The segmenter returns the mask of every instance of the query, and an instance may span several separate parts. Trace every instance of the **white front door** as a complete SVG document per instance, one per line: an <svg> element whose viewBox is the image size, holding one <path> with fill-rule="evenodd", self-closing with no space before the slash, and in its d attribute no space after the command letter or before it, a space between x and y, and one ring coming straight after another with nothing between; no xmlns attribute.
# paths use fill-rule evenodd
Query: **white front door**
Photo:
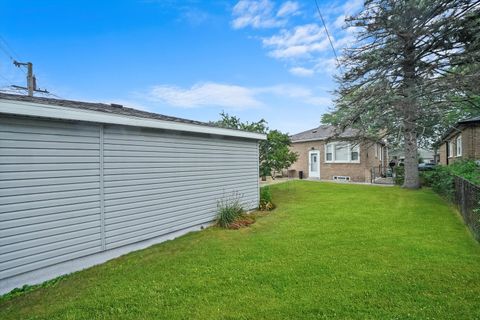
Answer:
<svg viewBox="0 0 480 320"><path fill-rule="evenodd" d="M311 150L313 151L309 151L309 178L320 178L320 154L319 150Z"/></svg>

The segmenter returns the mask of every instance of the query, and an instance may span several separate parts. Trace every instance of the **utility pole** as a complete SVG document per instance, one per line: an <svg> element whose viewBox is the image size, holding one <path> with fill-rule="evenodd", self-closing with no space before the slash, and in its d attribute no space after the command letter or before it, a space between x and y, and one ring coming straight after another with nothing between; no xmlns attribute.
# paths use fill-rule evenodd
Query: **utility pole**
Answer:
<svg viewBox="0 0 480 320"><path fill-rule="evenodd" d="M43 90L39 89L36 88L36 79L33 73L33 64L30 62L19 62L15 60L13 62L16 67L27 67L27 87L23 87L14 85L11 86L18 89L28 90L28 96L32 97L34 92L49 93L47 90Z"/></svg>

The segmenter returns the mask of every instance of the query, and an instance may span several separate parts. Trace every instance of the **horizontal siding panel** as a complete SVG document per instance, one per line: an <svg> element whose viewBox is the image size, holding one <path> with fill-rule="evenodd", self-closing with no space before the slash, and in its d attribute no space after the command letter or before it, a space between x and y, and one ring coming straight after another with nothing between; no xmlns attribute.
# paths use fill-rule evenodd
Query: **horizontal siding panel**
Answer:
<svg viewBox="0 0 480 320"><path fill-rule="evenodd" d="M109 223L106 227L106 234L108 238L129 233L135 231L163 225L169 222L179 221L188 218L193 218L200 215L200 213L204 211L210 213L212 220L215 219L216 207L210 203L206 204L199 203L195 208L195 211L189 210L189 208L185 208L172 212L170 207L165 210L159 210L159 214L154 214L149 216L128 221L111 224ZM167 210L170 210L169 214Z"/></svg>
<svg viewBox="0 0 480 320"><path fill-rule="evenodd" d="M69 151L58 149L41 149L27 148L23 149L19 148L5 148L0 145L0 153L4 156L12 156L19 157L17 156L27 157L41 157L50 156L63 157L67 157L67 161L71 157L81 157L85 156L90 157L99 157L99 150L87 150L83 149L75 150L67 150Z"/></svg>
<svg viewBox="0 0 480 320"><path fill-rule="evenodd" d="M241 155L247 155L256 154L256 150L249 148L238 150L226 147L222 148L215 147L205 148L192 144L183 146L173 144L168 147L160 146L151 147L139 146L138 145L127 148L124 146L120 146L116 148L112 148L110 145L104 146L105 155L110 156L121 156L125 154L132 154L136 156L144 156L149 157L156 156L160 156L166 153L179 154L193 154L197 155L204 154L210 155L214 154Z"/></svg>
<svg viewBox="0 0 480 320"><path fill-rule="evenodd" d="M153 168L151 169L160 168L164 168L168 167L173 168L177 167L180 168L184 168L186 167L192 169L192 167L198 168L201 167L216 168L214 167L220 166L223 168L229 168L229 170L235 170L239 166L243 166L249 163L236 161L229 161L226 164L225 161L206 161L193 163L189 161L177 162L169 160L170 161L162 163L142 162L125 162L127 163L116 162L112 163L112 162L105 163L105 167L107 170L112 169L119 169L142 168Z"/></svg>
<svg viewBox="0 0 480 320"><path fill-rule="evenodd" d="M81 223L74 225L70 225L56 228L48 230L42 230L34 232L24 234L20 234L13 237L0 237L0 245L2 246L20 242L27 241L59 234L75 232L81 230L89 229L94 228L99 228L100 224L100 221L90 221L92 222Z"/></svg>
<svg viewBox="0 0 480 320"><path fill-rule="evenodd" d="M64 205L86 203L90 202L100 203L100 194L89 196L81 196L48 200L15 203L4 205L0 205L0 214L9 212L13 212L34 209L53 207L63 206Z"/></svg>
<svg viewBox="0 0 480 320"><path fill-rule="evenodd" d="M34 171L12 172L0 172L0 180L4 183L8 182L4 180L16 180L21 181L37 179L51 179L67 177L68 178L88 177L94 176L99 180L99 169L78 169L76 170L68 170Z"/></svg>
<svg viewBox="0 0 480 320"><path fill-rule="evenodd" d="M36 219L38 220L45 219L45 221L49 221L53 219L57 219L64 215L74 215L78 214L80 216L95 210L100 214L99 201L99 196L97 201L88 201L80 203L69 203L62 205L55 205L47 207L41 208L34 207L26 210L16 210L5 213L0 213L0 222L4 223L7 221L19 219Z"/></svg>
<svg viewBox="0 0 480 320"><path fill-rule="evenodd" d="M87 229L80 230L73 232L59 234L21 242L13 243L8 245L2 246L3 253L18 252L28 250L35 250L35 248L40 248L43 246L45 246L72 240L80 242L82 238L86 238L91 236L96 235L100 236L100 226L95 228Z"/></svg>
<svg viewBox="0 0 480 320"><path fill-rule="evenodd" d="M236 182L240 183L245 182L249 183L249 179L253 176L251 173L246 173L237 175L225 176L220 174L212 175L208 175L200 174L196 176L175 176L160 178L136 179L132 180L128 179L123 181L110 181L104 182L106 193L113 193L126 191L143 190L146 186L151 188L153 186L157 187L168 188L171 186L177 186L194 184L199 182L204 184L208 183L231 182Z"/></svg>
<svg viewBox="0 0 480 320"><path fill-rule="evenodd" d="M171 170L169 171L164 171L160 173L152 171L150 172L147 171L138 173L110 174L104 175L104 181L111 183L124 180L126 181L155 179L177 177L186 178L197 177L198 180L201 173L200 177L204 176L222 175L225 177L231 177L237 175L237 174L242 175L246 174L257 175L257 170L247 167L245 168L236 170L235 172L228 170L220 170L213 168L211 168L208 170L201 169L197 171L192 172L191 169L184 171Z"/></svg>
<svg viewBox="0 0 480 320"><path fill-rule="evenodd" d="M101 247L95 247L63 255L48 259L25 265L20 266L15 268L3 271L0 271L0 279L10 277L22 273L42 268L42 267L46 267L63 262L93 254L101 251Z"/></svg>
<svg viewBox="0 0 480 320"><path fill-rule="evenodd" d="M81 157L77 156L73 157L63 157L41 156L21 157L13 156L2 156L0 159L0 164L47 164L51 163L56 164L66 163L70 164L79 163L98 163L99 160L98 157L93 156L87 157Z"/></svg>
<svg viewBox="0 0 480 320"><path fill-rule="evenodd" d="M116 179L119 177L113 177L118 175L141 174L170 174L180 172L184 173L196 174L199 172L218 172L233 173L232 166L228 167L223 165L213 167L208 165L196 166L195 168L196 170L192 172L191 166L187 166L187 165L175 167L175 163L171 163L160 167L131 168L104 169L105 179ZM245 164L234 167L237 170L243 171L248 170L252 171L251 164Z"/></svg>
<svg viewBox="0 0 480 320"><path fill-rule="evenodd" d="M109 249L145 240L151 238L156 237L173 232L181 230L189 227L211 222L213 221L212 216L210 212L206 212L192 219L192 218L180 221L176 221L169 223L157 226L147 229L121 235L107 239L107 248Z"/></svg>
<svg viewBox="0 0 480 320"><path fill-rule="evenodd" d="M192 172L192 165L189 163L179 163L177 164L173 162L169 163L158 164L144 163L131 164L129 163L121 164L122 163L114 164L108 164L108 167L103 170L106 176L117 174L149 173L149 169L151 173L174 172ZM210 171L214 170L216 171L231 172L237 169L246 169L251 167L251 163L244 163L238 164L228 163L224 163L213 166L205 163L206 164L196 164L194 172L203 171Z"/></svg>
<svg viewBox="0 0 480 320"><path fill-rule="evenodd" d="M100 223L100 216L96 214L91 215L87 215L75 217L72 217L68 219L63 219L45 222L26 225L9 228L3 228L0 232L1 237L13 237L21 235L27 233L31 233L46 230L51 230L68 226L81 224L83 223L96 222Z"/></svg>
<svg viewBox="0 0 480 320"><path fill-rule="evenodd" d="M62 241L56 241L48 244L31 247L21 250L16 250L0 255L0 263L17 259L29 256L50 251L54 251L60 249L83 243L97 241L102 241L99 233L89 235L79 238L72 238Z"/></svg>
<svg viewBox="0 0 480 320"><path fill-rule="evenodd" d="M159 194L178 191L183 192L191 192L193 195L198 188L215 188L215 187L219 190L223 190L228 191L235 190L240 186L235 181L207 183L200 181L196 183L193 182L189 183L188 182L167 188L164 186L153 186L144 190L128 190L120 192L118 189L116 193L110 192L105 192L105 201L107 201L121 198L140 197L138 196ZM251 186L254 187L258 184L251 182Z"/></svg>
<svg viewBox="0 0 480 320"><path fill-rule="evenodd" d="M25 179L21 178L15 179L10 179L10 181L2 181L0 185L0 193L2 189L9 188L32 187L39 186L60 185L73 184L99 182L99 177L98 175L99 171L93 171L98 173L95 175L82 175L80 172L79 176L59 177L36 178Z"/></svg>
<svg viewBox="0 0 480 320"><path fill-rule="evenodd" d="M244 163L247 161L254 161L257 157L250 157L214 156L202 156L192 155L183 157L172 154L167 154L161 157L131 157L127 156L123 157L105 157L105 162L112 163L132 163L136 164L141 163L155 163L159 164L171 162L178 163L186 163L192 166L198 163L211 164L220 164L226 162L238 164ZM5 159L4 161L9 161L9 159ZM80 160L77 162L81 162Z"/></svg>
<svg viewBox="0 0 480 320"><path fill-rule="evenodd" d="M184 210L191 210L193 205L197 210L204 205L208 205L214 208L216 212L218 198L223 198L222 195L215 194L208 197L197 197L186 200L182 200L178 199L178 202L171 202L163 200L152 205L144 206L142 202L141 206L123 210L116 210L106 216L106 230L112 230L119 227L115 224L135 220L130 225L141 223L141 219L150 217L151 216L157 216L159 217L169 213L180 216ZM244 194L241 200L243 202L254 199L257 194L251 193L249 194Z"/></svg>
<svg viewBox="0 0 480 320"><path fill-rule="evenodd" d="M4 173L13 172L18 172L45 171L62 170L67 171L71 171L84 170L99 169L100 166L98 162L96 163L60 163L38 164L10 164L4 165L0 164L0 172Z"/></svg>
<svg viewBox="0 0 480 320"><path fill-rule="evenodd" d="M251 186L239 186L238 188L227 190L225 188L205 189L191 188L192 192L186 192L182 190L174 192L170 192L154 193L150 195L139 196L135 198L120 198L106 202L105 211L107 215L114 214L123 210L156 204L160 202L165 202L184 201L192 198L195 199L192 195L200 197L204 196L205 197L212 195L216 195L218 199L230 193L234 190L240 192L242 195L251 190Z"/></svg>
<svg viewBox="0 0 480 320"><path fill-rule="evenodd" d="M53 251L49 251L35 254L0 263L0 272L3 271L14 268L18 268L27 265L31 265L35 263L43 261L60 256L77 252L92 248L94 248L98 250L101 249L101 240L96 240L82 243L77 243L70 246L59 248Z"/></svg>
<svg viewBox="0 0 480 320"><path fill-rule="evenodd" d="M73 122L49 120L32 119L22 118L24 119L9 117L0 118L0 132L25 133L36 134L40 134L44 133L50 135L69 135L79 137L79 136L94 137L99 137L99 125L91 125L84 122Z"/></svg>
<svg viewBox="0 0 480 320"><path fill-rule="evenodd" d="M130 128L121 132L106 125L104 132L105 137L108 142L117 141L125 142L126 141L147 141L155 142L174 141L180 143L191 143L193 142L199 144L224 144L232 146L249 146L257 142L239 138L215 136L207 137L189 133L178 132L173 134L166 131L160 133L154 128L150 133L143 129L139 130L134 128Z"/></svg>
<svg viewBox="0 0 480 320"><path fill-rule="evenodd" d="M55 184L25 187L5 188L0 188L0 202L2 199L1 197L19 195L28 195L50 193L56 192L55 193L71 191L92 189L96 189L96 192L98 192L99 182L88 182L84 183L77 183L59 184Z"/></svg>
<svg viewBox="0 0 480 320"><path fill-rule="evenodd" d="M92 189L68 191L39 193L26 195L0 197L0 203L7 205L9 204L22 203L28 203L30 202L32 206L36 206L36 201L42 201L56 199L66 199L97 195L99 194L98 188L90 188Z"/></svg>
<svg viewBox="0 0 480 320"><path fill-rule="evenodd" d="M157 230L151 230L147 233L140 234L136 234L131 237L122 240L118 239L111 243L107 243L106 248L108 249L112 249L140 241L143 241L148 239L157 237L188 228L202 224L209 223L212 221L210 217L204 218L199 217L194 221L190 221L183 223L177 222L169 226L165 226Z"/></svg>
<svg viewBox="0 0 480 320"><path fill-rule="evenodd" d="M16 212L10 215L14 218L9 220L3 221L0 225L0 230L3 229L22 227L33 225L38 225L50 222L71 221L71 219L79 218L87 216L97 215L97 219L100 219L100 210L97 204L96 206L88 209L83 210L60 212L54 212L54 214L46 215L28 216L30 217L19 218ZM7 214L1 214L4 215L9 215Z"/></svg>
<svg viewBox="0 0 480 320"><path fill-rule="evenodd" d="M66 142L70 144L74 143L78 143L99 144L99 135L96 131L94 136L79 136L74 133L67 134L61 134L53 132L47 134L43 133L38 133L12 132L6 132L1 130L3 129L0 124L0 129L1 139L4 140L30 141L45 142L43 141Z"/></svg>
<svg viewBox="0 0 480 320"><path fill-rule="evenodd" d="M48 149L71 150L99 150L99 142L93 143L83 143L48 141L31 141L9 140L0 140L0 148L12 148L27 149L31 148L40 149Z"/></svg>
<svg viewBox="0 0 480 320"><path fill-rule="evenodd" d="M198 144L194 142L185 142L181 143L173 141L157 141L153 142L137 141L126 142L122 144L121 140L116 142L109 141L109 143L105 143L104 148L109 151L142 152L157 152L160 150L171 151L173 148L177 151L182 151L201 152L199 153L208 152L216 153L225 152L246 152L248 153L252 151L252 147L238 146L229 146L226 144L216 144L212 143L208 144Z"/></svg>

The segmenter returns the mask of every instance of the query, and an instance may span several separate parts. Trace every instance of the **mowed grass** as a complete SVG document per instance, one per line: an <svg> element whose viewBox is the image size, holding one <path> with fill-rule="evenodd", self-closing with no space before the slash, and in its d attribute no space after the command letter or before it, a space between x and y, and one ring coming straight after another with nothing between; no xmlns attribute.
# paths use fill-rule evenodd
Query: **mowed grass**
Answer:
<svg viewBox="0 0 480 320"><path fill-rule="evenodd" d="M260 218L251 227L239 230L226 230L212 228L185 236L71 275L53 287L43 288L0 303L0 319L331 319L480 319L480 246L473 239L457 214L446 202L429 190L411 191L397 188L296 181L271 186L277 209L266 216Z"/></svg>

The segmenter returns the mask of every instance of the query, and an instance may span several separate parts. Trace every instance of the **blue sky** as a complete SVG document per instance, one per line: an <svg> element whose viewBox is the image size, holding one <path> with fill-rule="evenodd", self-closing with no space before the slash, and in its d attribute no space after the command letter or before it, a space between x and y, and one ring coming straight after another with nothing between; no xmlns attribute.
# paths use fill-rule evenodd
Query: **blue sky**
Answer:
<svg viewBox="0 0 480 320"><path fill-rule="evenodd" d="M214 1L133 0L127 1L46 1L0 0L0 89L6 89L10 84L25 85L25 74L13 65L9 57L33 63L38 85L63 98L89 101L114 102L155 112L203 121L216 120L222 110L249 122L265 118L271 128L293 133L313 128L319 124L321 115L331 107L331 92L335 87L332 75L336 72L333 54L318 16L314 1L276 1L270 0ZM319 4L333 38L334 45L339 52L354 38L351 30L342 29L344 18L360 8L362 1L319 0Z"/></svg>

